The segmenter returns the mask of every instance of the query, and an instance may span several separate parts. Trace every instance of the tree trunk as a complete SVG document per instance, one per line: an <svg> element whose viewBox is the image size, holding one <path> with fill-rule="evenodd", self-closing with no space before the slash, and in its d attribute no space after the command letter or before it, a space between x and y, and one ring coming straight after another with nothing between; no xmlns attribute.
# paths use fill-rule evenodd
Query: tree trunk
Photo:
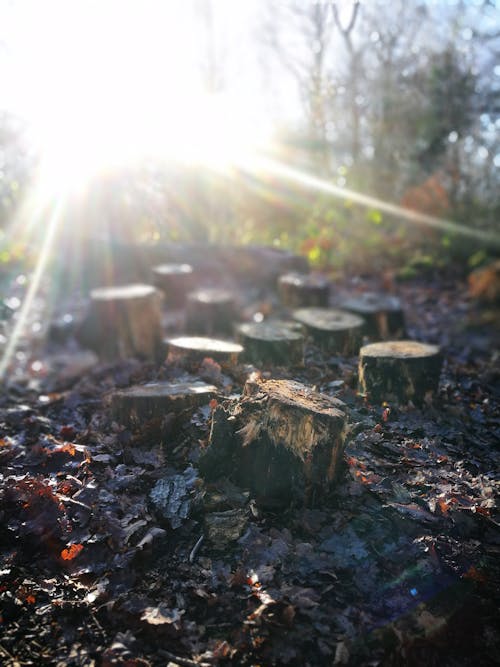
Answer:
<svg viewBox="0 0 500 667"><path fill-rule="evenodd" d="M164 264L156 266L152 270L154 283L164 294L167 303L176 306L183 306L185 302L187 293L193 286L193 268L188 264Z"/></svg>
<svg viewBox="0 0 500 667"><path fill-rule="evenodd" d="M403 338L406 334L405 318L400 301L397 297L382 294L366 293L356 297L348 298L341 302L341 307L362 317L365 321L365 332L368 337L379 339L394 339Z"/></svg>
<svg viewBox="0 0 500 667"><path fill-rule="evenodd" d="M286 506L292 503L313 503L315 499L329 491L340 470L346 435L346 417L343 403L326 395L318 393L297 382L284 380L246 382L242 398L218 407L214 412L208 450L199 462L202 474L210 480L223 475L232 476L237 483L251 490L260 502L266 505Z"/></svg>
<svg viewBox="0 0 500 667"><path fill-rule="evenodd" d="M350 356L357 354L362 341L362 335L364 320L358 316L341 310L326 308L306 308L293 311L293 318L304 325L308 333L317 345L326 353Z"/></svg>
<svg viewBox="0 0 500 667"><path fill-rule="evenodd" d="M237 326L237 335L244 347L244 359L257 366L272 364L286 366L302 365L304 360L304 338L299 324L293 322L270 321L259 323L245 323Z"/></svg>
<svg viewBox="0 0 500 667"><path fill-rule="evenodd" d="M235 364L239 356L243 351L243 347L239 344L227 341L204 337L193 337L183 336L181 337L171 338L164 341L168 347L169 353L172 357L187 357L194 360L199 361L206 357Z"/></svg>
<svg viewBox="0 0 500 667"><path fill-rule="evenodd" d="M180 383L160 382L133 386L121 391L116 391L111 397L111 413L114 420L122 424L133 427L142 425L154 419L164 419L170 414L178 414L186 410L192 410L210 401L217 392L217 387L198 381L191 383Z"/></svg>
<svg viewBox="0 0 500 667"><path fill-rule="evenodd" d="M308 274L292 273L288 273L280 277L278 281L278 290L281 301L286 307L293 308L314 306L327 307L329 300L330 285L327 280L322 277Z"/></svg>
<svg viewBox="0 0 500 667"><path fill-rule="evenodd" d="M95 350L102 359L112 359L135 357L157 360L161 352L162 335L161 326L161 310L162 294L152 286L141 284L133 284L115 287L97 288L91 291L91 302L89 312L78 337L83 344Z"/></svg>
<svg viewBox="0 0 500 667"><path fill-rule="evenodd" d="M442 362L442 356L438 347L413 341L392 341L371 344L361 348L359 362L359 388L361 394L367 396L371 402L378 403L394 401L404 403L411 401L416 404L422 404L427 394L437 393Z"/></svg>
<svg viewBox="0 0 500 667"><path fill-rule="evenodd" d="M235 301L233 293L227 290L215 288L207 288L198 290L189 294L187 300L186 323L186 328L189 333L211 336L217 333L224 334L231 334L235 317Z"/></svg>

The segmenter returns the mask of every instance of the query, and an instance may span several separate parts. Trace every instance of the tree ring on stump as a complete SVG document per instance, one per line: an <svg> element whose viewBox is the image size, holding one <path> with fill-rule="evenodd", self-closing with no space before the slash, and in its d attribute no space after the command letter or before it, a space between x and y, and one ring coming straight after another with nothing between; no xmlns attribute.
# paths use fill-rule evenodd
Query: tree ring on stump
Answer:
<svg viewBox="0 0 500 667"><path fill-rule="evenodd" d="M324 277L312 274L303 274L295 272L291 272L283 275L278 279L278 292L281 300L284 305L290 308L295 308L313 306L324 307L328 306L330 289L330 284Z"/></svg>
<svg viewBox="0 0 500 667"><path fill-rule="evenodd" d="M306 308L293 311L293 318L305 326L308 333L314 341L323 351L335 354L352 355L357 354L361 343L364 320L358 316L342 310L329 308Z"/></svg>
<svg viewBox="0 0 500 667"><path fill-rule="evenodd" d="M112 418L122 424L129 426L136 426L153 419L163 419L170 413L178 414L185 410L194 409L210 401L217 393L217 387L200 381L179 383L160 382L134 386L114 392L111 397L111 410Z"/></svg>
<svg viewBox="0 0 500 667"><path fill-rule="evenodd" d="M427 394L433 394L437 392L442 363L442 355L438 346L407 340L375 343L361 347L359 361L359 390L361 395L367 396L369 400L380 403L386 401L394 401L404 403L411 401L416 404L422 404Z"/></svg>
<svg viewBox="0 0 500 667"><path fill-rule="evenodd" d="M216 333L231 333L235 316L235 297L232 291L219 288L205 288L194 291L188 294L187 299L186 322L186 328L189 333L199 334L207 336L211 336Z"/></svg>
<svg viewBox="0 0 500 667"><path fill-rule="evenodd" d="M406 330L404 312L399 298L391 295L368 292L359 296L347 298L341 301L341 308L359 315L363 317L366 323L365 330L366 334L371 337L376 337L384 339L391 337L392 339L404 337Z"/></svg>
<svg viewBox="0 0 500 667"><path fill-rule="evenodd" d="M266 321L258 323L243 323L236 327L237 334L244 347L244 359L253 364L299 365L303 365L304 345L304 338L297 322L275 321Z"/></svg>

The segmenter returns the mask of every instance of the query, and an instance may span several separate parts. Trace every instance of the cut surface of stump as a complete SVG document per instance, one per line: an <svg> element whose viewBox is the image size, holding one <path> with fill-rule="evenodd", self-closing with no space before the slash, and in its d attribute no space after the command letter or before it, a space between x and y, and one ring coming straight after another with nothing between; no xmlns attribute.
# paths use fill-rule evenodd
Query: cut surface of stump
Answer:
<svg viewBox="0 0 500 667"><path fill-rule="evenodd" d="M102 359L112 359L136 357L148 359L157 359L161 351L162 336L161 325L161 309L162 295L154 286L142 284L128 285L93 289L90 294L91 300L89 312L80 332L80 339L82 343L94 349Z"/></svg>
<svg viewBox="0 0 500 667"><path fill-rule="evenodd" d="M217 333L231 334L232 329L235 316L235 299L234 295L231 291L219 288L203 288L190 293L187 298L186 323L186 328L188 332L207 336L211 336Z"/></svg>
<svg viewBox="0 0 500 667"><path fill-rule="evenodd" d="M237 326L237 335L244 347L244 359L253 364L275 364L284 366L303 365L304 349L304 338L299 323L280 321L276 320L257 323L244 323Z"/></svg>
<svg viewBox="0 0 500 667"><path fill-rule="evenodd" d="M236 362L238 355L243 352L243 347L238 343L222 340L204 337L180 336L182 337L166 338L164 341L168 348L169 352L176 356L186 356L198 359L209 357L214 359L232 362Z"/></svg>
<svg viewBox="0 0 500 667"><path fill-rule="evenodd" d="M179 264L175 264L169 263L156 266L152 269L154 283L164 294L167 303L176 306L182 306L185 302L187 293L192 289L193 269L191 265L185 263Z"/></svg>
<svg viewBox="0 0 500 667"><path fill-rule="evenodd" d="M297 308L310 306L327 307L329 301L330 285L328 281L323 277L311 274L305 274L294 272L282 275L278 280L278 292L281 300L284 305L290 308Z"/></svg>
<svg viewBox="0 0 500 667"><path fill-rule="evenodd" d="M260 380L247 382L241 399L217 407L214 411L208 449L200 461L200 470L205 477L213 479L223 475L231 476L238 484L250 489L264 505L288 505L292 503L313 503L314 499L329 491L340 470L345 441L346 425L345 405L338 400L317 392L298 382L285 380Z"/></svg>
<svg viewBox="0 0 500 667"><path fill-rule="evenodd" d="M414 341L391 341L370 344L361 348L359 359L359 388L361 394L367 396L370 401L375 402L394 401L404 403L411 401L416 404L422 404L427 394L432 394L437 391L442 363L442 357L439 347Z"/></svg>
<svg viewBox="0 0 500 667"><path fill-rule="evenodd" d="M217 392L216 387L199 381L189 383L182 383L160 382L133 386L126 389L114 392L111 398L111 412L114 420L128 426L135 426L153 419L162 419L173 413L178 414L186 410L193 410L200 406L209 402Z"/></svg>
<svg viewBox="0 0 500 667"><path fill-rule="evenodd" d="M359 315L363 317L365 321L365 331L368 336L386 339L391 336L391 339L404 337L406 329L404 313L399 298L390 295L371 293L365 293L359 296L346 298L341 303L342 308Z"/></svg>
<svg viewBox="0 0 500 667"><path fill-rule="evenodd" d="M293 318L302 324L315 343L324 351L332 354L353 355L358 353L361 344L364 321L361 317L345 311L331 308L305 308L293 311Z"/></svg>

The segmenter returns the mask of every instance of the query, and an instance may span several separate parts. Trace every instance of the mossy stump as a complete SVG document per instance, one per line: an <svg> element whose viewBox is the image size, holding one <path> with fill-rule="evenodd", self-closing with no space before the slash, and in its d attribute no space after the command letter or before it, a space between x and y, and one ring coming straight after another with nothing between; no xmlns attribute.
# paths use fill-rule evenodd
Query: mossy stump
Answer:
<svg viewBox="0 0 500 667"><path fill-rule="evenodd" d="M111 397L111 414L113 419L119 423L131 427L138 426L152 420L163 419L172 414L177 415L185 411L192 411L201 405L208 403L217 393L216 387L200 381L179 383L165 382L159 382L133 386L126 389L114 392Z"/></svg>
<svg viewBox="0 0 500 667"><path fill-rule="evenodd" d="M187 294L186 329L188 333L211 337L217 334L231 335L236 314L235 296L231 291L218 288L203 288Z"/></svg>
<svg viewBox="0 0 500 667"><path fill-rule="evenodd" d="M368 337L379 339L398 339L406 337L406 328L404 312L400 301L397 297L385 294L365 293L358 296L345 299L341 302L341 308L363 317L365 321L365 332Z"/></svg>
<svg viewBox="0 0 500 667"><path fill-rule="evenodd" d="M193 288L193 269L191 265L184 263L180 264L169 263L156 266L152 269L154 284L163 292L167 304L174 306L180 307L185 304L187 293Z"/></svg>
<svg viewBox="0 0 500 667"><path fill-rule="evenodd" d="M244 323L237 326L236 331L238 338L244 346L243 359L255 365L272 365L291 366L302 365L304 360L304 338L301 325L297 323L276 320L257 323Z"/></svg>
<svg viewBox="0 0 500 667"><path fill-rule="evenodd" d="M314 342L325 352L330 354L351 356L357 354L362 341L362 336L364 321L361 317L345 311L329 308L306 308L293 311L293 318L302 324Z"/></svg>
<svg viewBox="0 0 500 667"><path fill-rule="evenodd" d="M135 357L152 360L158 360L162 345L161 314L162 295L154 286L143 284L132 284L120 286L97 288L90 292L91 303L87 317L79 333L80 342L95 350L101 359L111 360Z"/></svg>
<svg viewBox="0 0 500 667"><path fill-rule="evenodd" d="M246 382L242 399L227 402L214 410L208 448L200 461L200 470L207 480L229 475L238 484L249 489L264 506L286 506L292 504L312 504L330 491L341 470L346 433L345 405L338 400L317 392L297 382L285 380L260 380Z"/></svg>
<svg viewBox="0 0 500 667"><path fill-rule="evenodd" d="M361 348L359 359L359 391L373 403L392 402L422 404L426 397L437 393L442 363L442 357L439 347L414 341L406 340L374 343Z"/></svg>
<svg viewBox="0 0 500 667"><path fill-rule="evenodd" d="M323 307L328 307L330 288L330 284L324 277L312 274L304 274L295 272L291 272L281 276L278 280L278 294L283 305L289 308L296 308L312 306Z"/></svg>

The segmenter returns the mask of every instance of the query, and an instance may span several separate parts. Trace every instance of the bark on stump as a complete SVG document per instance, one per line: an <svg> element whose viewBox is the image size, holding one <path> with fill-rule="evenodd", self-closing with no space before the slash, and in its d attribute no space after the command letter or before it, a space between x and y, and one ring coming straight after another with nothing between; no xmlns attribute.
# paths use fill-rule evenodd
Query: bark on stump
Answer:
<svg viewBox="0 0 500 667"><path fill-rule="evenodd" d="M194 360L199 361L206 357L230 363L236 363L239 355L243 352L243 348L240 344L228 341L204 337L199 337L181 336L183 337L169 338L164 340L170 354L174 357L187 357Z"/></svg>
<svg viewBox="0 0 500 667"><path fill-rule="evenodd" d="M411 401L416 404L420 404L424 401L426 394L437 392L442 362L442 358L439 347L414 341L391 341L370 344L361 348L359 360L359 389L361 394L367 396L370 401L377 403L394 401L404 403Z"/></svg>
<svg viewBox="0 0 500 667"><path fill-rule="evenodd" d="M193 268L188 264L161 264L152 269L154 283L164 294L167 304L175 306L184 306L187 294L193 286Z"/></svg>
<svg viewBox="0 0 500 667"><path fill-rule="evenodd" d="M285 506L292 503L309 504L329 491L341 468L346 432L345 405L336 399L316 392L297 382L285 380L246 382L242 398L218 407L214 411L208 449L200 461L200 470L207 479L215 479L223 475L229 475L239 484L250 489L261 503L270 506Z"/></svg>
<svg viewBox="0 0 500 667"><path fill-rule="evenodd" d="M89 313L80 336L80 340L96 351L101 358L110 359L137 357L156 360L161 353L162 338L161 323L161 310L162 294L153 286L142 284L131 284L122 286L99 288L90 291L91 301Z"/></svg>
<svg viewBox="0 0 500 667"><path fill-rule="evenodd" d="M296 308L312 306L324 307L328 306L330 287L329 282L323 277L310 274L304 274L293 272L281 276L278 281L278 292L283 305L290 308Z"/></svg>
<svg viewBox="0 0 500 667"><path fill-rule="evenodd" d="M218 333L223 334L231 334L235 317L235 301L234 294L230 291L217 288L205 288L190 293L187 298L186 324L186 328L189 333L199 334L207 336L211 336Z"/></svg>
<svg viewBox="0 0 500 667"><path fill-rule="evenodd" d="M258 323L244 323L237 326L237 335L244 347L244 359L252 364L259 365L275 364L285 366L302 365L304 360L304 338L299 324L293 322L270 321Z"/></svg>
<svg viewBox="0 0 500 667"><path fill-rule="evenodd" d="M341 307L346 310L363 317L365 321L365 332L367 336L383 339L389 338L394 339L403 338L406 334L405 318L400 300L396 297L388 295L371 293L366 293L356 297L347 298L341 302Z"/></svg>
<svg viewBox="0 0 500 667"><path fill-rule="evenodd" d="M305 308L293 311L293 318L304 325L308 333L316 344L325 352L332 354L351 356L357 354L362 341L362 336L364 321L361 317L345 311L327 308Z"/></svg>
<svg viewBox="0 0 500 667"><path fill-rule="evenodd" d="M199 381L189 383L180 383L160 382L133 386L124 390L116 391L111 397L111 413L114 420L124 425L133 427L155 419L163 419L172 414L178 414L187 410L193 410L211 400L217 392L216 387Z"/></svg>

